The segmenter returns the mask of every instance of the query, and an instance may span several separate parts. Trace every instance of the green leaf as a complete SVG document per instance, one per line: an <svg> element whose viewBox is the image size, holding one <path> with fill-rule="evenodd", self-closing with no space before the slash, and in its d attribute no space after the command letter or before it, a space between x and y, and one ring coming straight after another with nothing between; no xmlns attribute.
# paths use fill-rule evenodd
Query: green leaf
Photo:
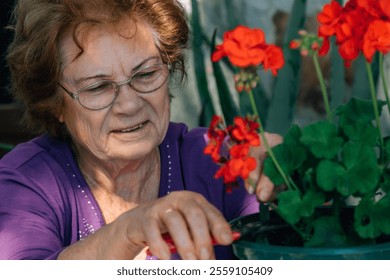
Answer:
<svg viewBox="0 0 390 280"><path fill-rule="evenodd" d="M310 189L309 191L304 194L301 205L299 211L301 216L304 217L309 217L313 215L316 207L323 205L326 199L326 197L324 193L320 192L320 190L316 190Z"/></svg>
<svg viewBox="0 0 390 280"><path fill-rule="evenodd" d="M365 238L374 238L379 236L381 232L379 228L378 229L377 214L376 207L371 198L365 198L367 199L362 199L360 203L356 206L354 214L354 227L360 237Z"/></svg>
<svg viewBox="0 0 390 280"><path fill-rule="evenodd" d="M331 191L335 189L341 194L345 196L360 194L365 194L374 192L378 184L380 176L380 169L379 169L376 157L375 150L370 146L353 143L347 143L344 147L342 153L342 164L327 160L321 161L317 168L317 183L324 191Z"/></svg>
<svg viewBox="0 0 390 280"><path fill-rule="evenodd" d="M322 216L314 221L314 231L313 235L311 239L305 243L305 246L310 247L338 247L342 246L346 243L347 237L342 228L338 219L338 217L334 216Z"/></svg>
<svg viewBox="0 0 390 280"><path fill-rule="evenodd" d="M338 137L338 131L336 126L330 123L326 122L318 122L308 126L303 129L302 132L301 142L307 146L314 155L318 158L322 158L331 159L337 155L342 145L343 141L342 137Z"/></svg>
<svg viewBox="0 0 390 280"><path fill-rule="evenodd" d="M390 138L386 137L388 138L385 138L385 146L383 151L384 155L385 161L388 161L386 162L390 161Z"/></svg>
<svg viewBox="0 0 390 280"><path fill-rule="evenodd" d="M350 125L355 123L364 124L370 123L371 121L375 119L375 115L372 103L372 101L355 98L351 98L348 103L340 106L336 109L336 114L340 117L339 121L340 123L340 127L343 128L347 125ZM382 106L387 104L383 101L378 100L378 108L380 112L382 107Z"/></svg>
<svg viewBox="0 0 390 280"><path fill-rule="evenodd" d="M290 50L289 45L290 41L298 37L299 30L303 29L306 18L306 10L307 0L295 0L292 8L287 26L288 27L284 41L283 51L285 60L285 65L279 72L275 80L275 84L273 90L272 99L268 110L268 114L266 122L266 130L270 132L275 132L281 134L285 134L291 124L299 86L299 75L301 63L301 56L298 50Z"/></svg>
<svg viewBox="0 0 390 280"><path fill-rule="evenodd" d="M194 62L194 67L196 75L196 81L201 102L202 108L199 124L201 126L208 126L215 112L212 101L208 86L205 63L205 59L202 48L202 41L203 43L202 34L198 5L196 0L192 0L192 22L191 20L192 25L193 37L192 46Z"/></svg>
<svg viewBox="0 0 390 280"><path fill-rule="evenodd" d="M371 123L363 124L356 123L347 125L349 124L344 125L344 132L345 134L351 141L356 142L363 143L367 144L371 146L375 146L378 142L378 135L377 130Z"/></svg>
<svg viewBox="0 0 390 280"><path fill-rule="evenodd" d="M343 163L347 169L347 178L346 182L349 185L337 188L341 193L348 194L354 194L349 191L344 191L345 188L354 189L361 194L365 194L374 192L377 187L379 181L380 175L380 170L378 166L377 157L375 149L369 146L356 143L347 143L344 147L342 154Z"/></svg>
<svg viewBox="0 0 390 280"><path fill-rule="evenodd" d="M388 214L390 211L390 195L386 195L379 200L376 204L372 198L366 198L362 199L358 206L356 206L354 214L354 227L358 234L363 238L375 238L379 236L383 233L386 234L390 234L390 219L388 218Z"/></svg>
<svg viewBox="0 0 390 280"><path fill-rule="evenodd" d="M301 128L297 125L293 124L287 133L284 137L283 142L291 146L301 146L300 139L302 135Z"/></svg>
<svg viewBox="0 0 390 280"><path fill-rule="evenodd" d="M346 175L346 169L341 165L335 162L328 160L323 160L318 164L316 174L316 180L319 187L325 191L331 191L335 190L339 185L344 186L345 184L344 179Z"/></svg>
<svg viewBox="0 0 390 280"><path fill-rule="evenodd" d="M278 201L278 213L290 224L295 224L299 221L301 217L299 209L301 204L301 199L300 194L298 191L294 190L286 190L286 191L279 193L277 197Z"/></svg>
<svg viewBox="0 0 390 280"><path fill-rule="evenodd" d="M285 143L282 143L272 148L273 153L281 168L286 175L287 176L292 174L294 170L300 167L305 160L307 156L304 149L299 146L291 146ZM272 158L268 157L264 162L264 172L270 179L275 185L279 185L285 182L274 164Z"/></svg>
<svg viewBox="0 0 390 280"><path fill-rule="evenodd" d="M390 169L388 168L387 168L382 171L382 180L380 184L380 187L383 192L388 193L390 192Z"/></svg>
<svg viewBox="0 0 390 280"><path fill-rule="evenodd" d="M382 233L386 234L390 234L390 220L388 216L388 213L390 213L390 195L386 195L383 197L376 203L377 207L376 209L377 213L375 222L377 222L377 227L379 227Z"/></svg>

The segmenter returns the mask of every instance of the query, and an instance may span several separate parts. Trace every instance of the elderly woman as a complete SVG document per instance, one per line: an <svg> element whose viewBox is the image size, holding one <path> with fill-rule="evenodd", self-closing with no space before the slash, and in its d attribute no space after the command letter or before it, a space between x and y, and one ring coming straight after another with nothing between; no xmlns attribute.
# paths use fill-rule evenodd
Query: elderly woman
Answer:
<svg viewBox="0 0 390 280"><path fill-rule="evenodd" d="M171 259L170 251L161 234L169 232L182 259L230 259L234 257L231 251L232 233L227 221L258 210L257 196L249 195L243 187L226 194L222 181L214 179L213 175L218 167L202 154L205 146L205 129L188 130L184 124L170 122L169 76L175 71L185 77L185 69L183 52L187 45L188 29L183 8L176 0L19 0L15 9L14 39L9 49L8 60L11 71L14 96L25 106L27 126L42 134L29 142L19 145L0 160L0 259L145 259L147 246L158 259ZM258 195L266 199L271 195L272 185L258 172L251 176L259 182ZM260 160L265 152L260 148L254 152ZM213 247L211 240L213 236L221 246ZM269 134L270 141L276 141L277 137Z"/></svg>

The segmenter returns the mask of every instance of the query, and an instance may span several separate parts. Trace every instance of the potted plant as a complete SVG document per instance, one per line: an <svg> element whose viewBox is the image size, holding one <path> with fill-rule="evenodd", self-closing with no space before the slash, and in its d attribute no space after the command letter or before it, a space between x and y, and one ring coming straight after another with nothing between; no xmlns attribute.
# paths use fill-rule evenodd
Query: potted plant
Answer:
<svg viewBox="0 0 390 280"><path fill-rule="evenodd" d="M285 190L277 194L276 199L268 204L261 203L260 215L252 215L232 222L232 227L244 232L242 239L233 245L238 258L249 259L257 258L272 259L390 259L390 245L388 238L390 234L390 220L387 216L390 210L390 167L390 138L382 134L380 116L382 110L390 110L390 102L383 70L383 57L390 49L390 23L389 2L384 0L350 0L343 6L334 0L325 5L317 17L319 23L318 36L301 31L300 38L291 41L290 48L295 49L303 55L312 57L320 84L326 112L326 119L301 127L293 124L285 135L283 143L272 148L268 145L253 95L253 89L259 81L258 74L259 67L271 71L275 76L284 65L283 53L279 47L266 43L262 30L239 26L233 30L225 33L223 43L217 46L212 56L214 63L225 57L239 70L234 79L237 91L249 95L253 110L247 117L236 116L233 125L225 127L222 117L214 117L209 129L209 143L205 150L221 167L215 176L224 180L229 189L238 185L236 180L248 180L248 173L256 167L256 162L249 154L250 146L265 145L269 156L264 163L263 171L276 186L283 186ZM318 61L318 57L327 54L331 37L335 37L337 48L347 68L360 54L364 55L370 86L371 100L352 98L334 110L329 109L329 96ZM380 68L386 100L378 100L370 63L377 52L380 58Z"/></svg>

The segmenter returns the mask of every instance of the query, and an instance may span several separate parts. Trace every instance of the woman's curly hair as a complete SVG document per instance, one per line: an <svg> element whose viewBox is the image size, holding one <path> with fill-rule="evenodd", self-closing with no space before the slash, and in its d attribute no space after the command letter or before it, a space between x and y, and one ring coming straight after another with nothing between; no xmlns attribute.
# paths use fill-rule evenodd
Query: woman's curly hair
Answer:
<svg viewBox="0 0 390 280"><path fill-rule="evenodd" d="M7 61L11 72L11 91L14 97L24 108L24 122L29 130L38 134L46 132L56 137L66 137L67 133L64 124L60 123L57 117L63 105L63 94L58 91L58 83L61 73L61 64L60 45L62 37L69 31L73 32L73 37L82 52L82 47L78 40L78 27L85 23L93 25L118 22L125 17L143 20L152 28L156 46L159 50L163 61L172 63L173 69L181 74L181 82L186 75L184 52L188 45L189 31L186 15L182 6L177 0L19 0L15 7L13 15L13 24L10 28L14 31L14 38L8 49Z"/></svg>

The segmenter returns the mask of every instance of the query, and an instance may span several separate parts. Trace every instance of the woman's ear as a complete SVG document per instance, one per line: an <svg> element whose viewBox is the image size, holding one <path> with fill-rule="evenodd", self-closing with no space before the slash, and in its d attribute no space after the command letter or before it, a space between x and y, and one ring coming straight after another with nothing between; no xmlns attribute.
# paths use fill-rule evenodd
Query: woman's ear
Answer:
<svg viewBox="0 0 390 280"><path fill-rule="evenodd" d="M61 109L58 114L57 117L60 123L64 123L64 119L62 111L62 109Z"/></svg>

